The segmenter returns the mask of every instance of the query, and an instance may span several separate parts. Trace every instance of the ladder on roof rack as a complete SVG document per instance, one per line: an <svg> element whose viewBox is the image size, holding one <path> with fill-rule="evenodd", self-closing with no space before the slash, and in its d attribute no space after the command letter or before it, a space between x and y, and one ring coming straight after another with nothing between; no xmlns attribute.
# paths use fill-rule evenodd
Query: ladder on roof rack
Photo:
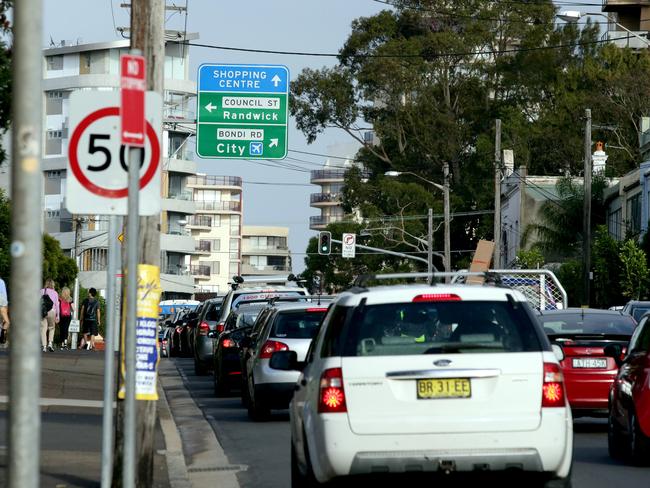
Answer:
<svg viewBox="0 0 650 488"><path fill-rule="evenodd" d="M498 270L489 270L485 272L471 272L464 270L452 272L435 272L371 274L361 275L356 278L354 286L363 287L368 281L379 280L426 278L428 283L433 286L436 284L436 279L451 278L451 284L463 284L468 276L481 276L485 278L485 284L507 287L521 292L526 298L532 307L541 310L565 309L569 306L566 292L560 282L552 271L543 269L500 269Z"/></svg>

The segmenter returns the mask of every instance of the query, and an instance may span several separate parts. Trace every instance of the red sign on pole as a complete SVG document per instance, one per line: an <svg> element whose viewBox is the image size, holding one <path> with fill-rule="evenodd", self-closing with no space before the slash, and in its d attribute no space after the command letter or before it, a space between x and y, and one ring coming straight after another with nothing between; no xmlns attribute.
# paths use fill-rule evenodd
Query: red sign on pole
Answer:
<svg viewBox="0 0 650 488"><path fill-rule="evenodd" d="M120 56L121 72L121 80L120 84L121 102L120 114L121 122L121 141L123 145L138 147L144 147L145 143L145 103L146 81L145 58L141 56L126 54Z"/></svg>

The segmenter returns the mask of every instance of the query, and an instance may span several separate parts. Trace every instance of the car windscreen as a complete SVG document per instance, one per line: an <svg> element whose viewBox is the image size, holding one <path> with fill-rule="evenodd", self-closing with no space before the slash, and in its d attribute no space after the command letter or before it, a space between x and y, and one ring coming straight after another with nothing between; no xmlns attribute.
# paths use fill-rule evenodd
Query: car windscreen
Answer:
<svg viewBox="0 0 650 488"><path fill-rule="evenodd" d="M302 310L300 311L288 311L278 313L274 322L270 337L278 338L299 339L313 339L318 332L321 321L325 313L325 310L312 311Z"/></svg>
<svg viewBox="0 0 650 488"><path fill-rule="evenodd" d="M249 303L258 302L265 302L275 298L280 300L283 299L292 299L306 301L306 298L303 298L305 294L303 290L297 290L295 291L274 291L252 292L244 292L237 295L233 300L231 306L231 310L247 302Z"/></svg>
<svg viewBox="0 0 650 488"><path fill-rule="evenodd" d="M385 356L425 354L526 352L543 350L533 319L525 306L497 301L448 301L444 302L424 302L392 303L360 306L349 313L339 334L326 331L325 356ZM335 312L331 321L338 320Z"/></svg>
<svg viewBox="0 0 650 488"><path fill-rule="evenodd" d="M631 316L625 315L588 313L567 313L543 315L538 318L542 324L547 335L551 336L572 335L624 335L631 336L635 327L635 323Z"/></svg>
<svg viewBox="0 0 650 488"><path fill-rule="evenodd" d="M207 321L218 321L220 316L221 308L221 301L220 303L210 304L208 309L206 312L204 319Z"/></svg>
<svg viewBox="0 0 650 488"><path fill-rule="evenodd" d="M647 313L650 309L649 307L635 307L634 309L633 307L632 315L637 322L639 322L645 313Z"/></svg>

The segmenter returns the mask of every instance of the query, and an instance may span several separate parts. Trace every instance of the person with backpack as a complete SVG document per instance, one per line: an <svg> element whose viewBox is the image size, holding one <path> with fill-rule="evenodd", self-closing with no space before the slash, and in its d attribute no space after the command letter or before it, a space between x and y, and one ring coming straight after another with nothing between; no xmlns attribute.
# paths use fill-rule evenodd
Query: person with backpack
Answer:
<svg viewBox="0 0 650 488"><path fill-rule="evenodd" d="M98 327L100 320L99 300L96 298L97 294L97 290L94 288L89 288L89 296L82 302L80 316L82 330L86 344L86 349L91 350L95 348L94 340L98 333Z"/></svg>
<svg viewBox="0 0 650 488"><path fill-rule="evenodd" d="M0 323L1 327L0 334L0 346L7 347L8 341L8 331L10 323L8 312L8 299L6 287L4 280L0 279Z"/></svg>
<svg viewBox="0 0 650 488"><path fill-rule="evenodd" d="M69 349L68 344L68 331L74 309L70 289L67 287L63 287L59 296L60 310L59 335L60 333L60 346L61 350Z"/></svg>
<svg viewBox="0 0 650 488"><path fill-rule="evenodd" d="M60 308L59 303L59 296L54 287L54 281L49 277L45 282L44 287L41 291L41 337L42 351L45 352L47 351L54 352L53 341L55 331L55 327L59 322L59 312Z"/></svg>

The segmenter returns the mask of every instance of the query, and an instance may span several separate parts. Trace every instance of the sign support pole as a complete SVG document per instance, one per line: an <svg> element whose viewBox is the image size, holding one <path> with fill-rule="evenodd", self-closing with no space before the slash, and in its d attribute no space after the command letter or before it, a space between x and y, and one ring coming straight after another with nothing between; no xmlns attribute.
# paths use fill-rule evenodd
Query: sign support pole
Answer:
<svg viewBox="0 0 650 488"><path fill-rule="evenodd" d="M115 336L116 288L117 261L119 249L119 243L117 238L119 231L119 217L111 215L109 219L108 242L107 285L107 295L104 340L105 344L105 356L104 379L102 447L102 463L101 488L110 488L112 480L113 456L113 403L115 391L115 357L114 346Z"/></svg>
<svg viewBox="0 0 650 488"><path fill-rule="evenodd" d="M42 193L42 176L41 171L43 106L42 101L42 0L23 0L14 4L14 38L12 62L13 92L12 117L12 146L11 257L12 269L10 285L11 331L9 371L8 470L8 487L13 488L36 488L40 486L39 453L41 420L40 402L41 378L41 356L38 330L40 319L40 290L42 283L42 231L40 223L42 219L40 198L34 197Z"/></svg>

